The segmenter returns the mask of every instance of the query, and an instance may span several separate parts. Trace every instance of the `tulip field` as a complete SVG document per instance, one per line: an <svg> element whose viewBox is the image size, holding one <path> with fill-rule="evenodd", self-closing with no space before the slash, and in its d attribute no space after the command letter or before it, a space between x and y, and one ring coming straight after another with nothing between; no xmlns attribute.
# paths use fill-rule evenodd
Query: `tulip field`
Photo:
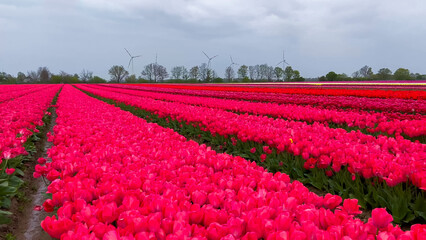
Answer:
<svg viewBox="0 0 426 240"><path fill-rule="evenodd" d="M53 85L7 85L0 87L0 158L0 221L5 222L10 214L7 209L23 182L21 166L35 150L31 142L37 139L38 131L55 114L55 125L46 138L54 144L47 152L47 158L39 158L32 172L34 178L42 178L47 184L48 196L42 205L33 209L52 213L38 224L53 238L66 240L77 239L96 240L195 239L246 239L276 240L281 239L426 239L426 91L421 87L395 90L351 85L347 87L331 88L300 85L287 86L276 84L265 85L141 84L91 84Z"/></svg>

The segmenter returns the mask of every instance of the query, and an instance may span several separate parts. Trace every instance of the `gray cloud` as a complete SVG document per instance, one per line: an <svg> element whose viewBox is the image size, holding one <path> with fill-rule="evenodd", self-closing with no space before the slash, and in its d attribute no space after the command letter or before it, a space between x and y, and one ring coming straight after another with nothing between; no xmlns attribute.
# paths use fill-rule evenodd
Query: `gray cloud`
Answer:
<svg viewBox="0 0 426 240"><path fill-rule="evenodd" d="M107 69L114 64L127 65L128 59L123 47L128 48L133 54L143 54L142 58L135 60L135 73L140 73L143 66L153 61L158 52L159 62L169 69L176 65L194 66L206 61L201 51L220 55L213 63L213 67L222 75L231 55L241 64L256 64L267 63L274 66L280 59L282 48L286 51L287 60L306 77L316 77L332 70L349 74L368 64L375 71L383 67L396 68L405 67L414 72L426 73L423 57L426 53L426 47L422 40L426 38L426 6L423 0L399 1L395 0L361 1L303 0L271 0L267 1L249 0L219 0L215 1L199 0L174 0L152 1L123 0L39 1L33 0L13 1L7 0L0 4L0 70L15 74L19 71L35 70L38 66L48 66L54 73L62 70L72 73L79 73L83 68L92 70L96 74L107 78Z"/></svg>

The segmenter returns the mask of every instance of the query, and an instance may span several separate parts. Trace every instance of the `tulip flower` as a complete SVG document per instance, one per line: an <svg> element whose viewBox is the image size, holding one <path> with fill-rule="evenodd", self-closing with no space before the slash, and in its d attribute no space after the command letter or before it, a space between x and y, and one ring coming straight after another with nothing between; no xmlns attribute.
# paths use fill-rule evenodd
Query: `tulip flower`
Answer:
<svg viewBox="0 0 426 240"><path fill-rule="evenodd" d="M377 208L372 211L372 221L373 225L379 229L386 227L393 221L393 217L387 212L385 208Z"/></svg>
<svg viewBox="0 0 426 240"><path fill-rule="evenodd" d="M57 210L57 217L47 217L41 224L44 230L53 237L61 239L195 239L305 239L312 236L318 239L375 239L377 230L371 219L366 223L353 217L360 210L356 201L346 200L342 203L341 197L330 194L321 197L310 191L300 182L291 180L287 174L278 172L274 174L244 158L216 152L209 147L187 139L170 129L153 124L120 109L90 97L70 86L65 86L58 97L56 126L51 137L54 144L48 154L52 161L36 168L36 173L49 177L52 181L47 190L53 197L45 201L42 207L47 211ZM396 227L389 225L380 230L380 237L405 236L412 233L421 234L420 227L413 227L411 231L404 232ZM303 145L297 145L303 152Z"/></svg>

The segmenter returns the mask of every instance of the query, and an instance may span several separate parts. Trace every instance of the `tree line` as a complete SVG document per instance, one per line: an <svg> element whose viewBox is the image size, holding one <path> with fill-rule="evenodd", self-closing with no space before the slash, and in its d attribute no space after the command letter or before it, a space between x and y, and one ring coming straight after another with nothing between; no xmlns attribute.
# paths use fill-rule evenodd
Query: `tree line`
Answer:
<svg viewBox="0 0 426 240"><path fill-rule="evenodd" d="M188 69L184 66L175 66L170 71L170 75L165 67L157 63L150 63L144 67L140 75L130 74L123 66L117 65L112 66L108 72L110 79L104 79L98 76L94 76L92 71L83 69L80 74L71 74L61 71L57 74L52 74L47 67L40 67L35 71L28 71L27 74L19 72L16 77L4 72L0 72L0 83L12 84L33 83L104 83L108 82L123 83L131 83L162 82L166 81L171 82L211 82L215 83L228 82L296 82L305 81L298 70L294 70L290 65L284 68L277 66L274 67L267 64L247 65L242 65L235 69L230 65L225 69L223 78L219 77L215 70L211 69L206 63ZM411 73L408 69L400 68L393 72L387 68L381 68L375 74L370 66L364 66L350 76L343 73L339 74L332 71L321 77L308 79L311 81L352 81L375 80L426 80L426 75L417 73Z"/></svg>
<svg viewBox="0 0 426 240"><path fill-rule="evenodd" d="M375 74L370 66L365 65L357 71L356 71L351 75L353 76L349 76L344 73L338 74L333 71L331 71L324 76L319 77L318 81L358 81L379 80L426 80L426 74L412 73L406 68L398 68L394 73L388 68L383 68L379 69Z"/></svg>
<svg viewBox="0 0 426 240"><path fill-rule="evenodd" d="M39 83L106 83L106 80L98 76L94 76L93 72L83 69L80 74L71 74L61 71L57 74L52 74L47 67L39 67L37 71L28 71L26 75L24 72L18 72L17 76L15 77L10 74L3 72L0 73L0 83L12 84Z"/></svg>
<svg viewBox="0 0 426 240"><path fill-rule="evenodd" d="M266 81L305 81L298 70L293 70L292 66L287 66L284 70L280 67L275 67L264 64L251 66L241 65L236 71L232 66L228 66L225 70L224 74L224 78L218 77L216 71L212 69L205 63L198 66L194 66L189 69L184 66L176 66L171 69L169 74L164 66L157 63L152 63L145 66L139 77L137 77L133 74L129 76L129 72L122 66L115 65L110 68L109 73L112 82L126 82L130 83L135 82L142 82L146 81L151 82L161 82L169 78L168 81L197 82L243 82Z"/></svg>

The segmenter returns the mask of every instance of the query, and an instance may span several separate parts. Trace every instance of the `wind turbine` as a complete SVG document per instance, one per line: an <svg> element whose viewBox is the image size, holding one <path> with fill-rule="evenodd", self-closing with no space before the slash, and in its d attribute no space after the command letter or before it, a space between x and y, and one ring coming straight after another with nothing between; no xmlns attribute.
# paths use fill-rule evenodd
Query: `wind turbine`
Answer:
<svg viewBox="0 0 426 240"><path fill-rule="evenodd" d="M232 58L232 56L230 56L231 64L228 66L231 67L234 65L239 65L239 64L234 62Z"/></svg>
<svg viewBox="0 0 426 240"><path fill-rule="evenodd" d="M218 56L219 55L212 56L214 57L210 57L203 51L202 51L204 55L208 58L208 65L207 65L209 70L210 66L211 60Z"/></svg>
<svg viewBox="0 0 426 240"><path fill-rule="evenodd" d="M283 65L283 69L282 67L283 71L285 67L285 64L290 65L285 61L284 50L283 52L283 56L282 61L280 61L277 65L277 66L282 63Z"/></svg>
<svg viewBox="0 0 426 240"><path fill-rule="evenodd" d="M130 57L129 63L128 66L129 69L131 63L132 65L132 74L134 74L133 67L133 59L139 57L143 56L142 55L132 56L129 51L125 48L124 48L126 52L127 52Z"/></svg>

